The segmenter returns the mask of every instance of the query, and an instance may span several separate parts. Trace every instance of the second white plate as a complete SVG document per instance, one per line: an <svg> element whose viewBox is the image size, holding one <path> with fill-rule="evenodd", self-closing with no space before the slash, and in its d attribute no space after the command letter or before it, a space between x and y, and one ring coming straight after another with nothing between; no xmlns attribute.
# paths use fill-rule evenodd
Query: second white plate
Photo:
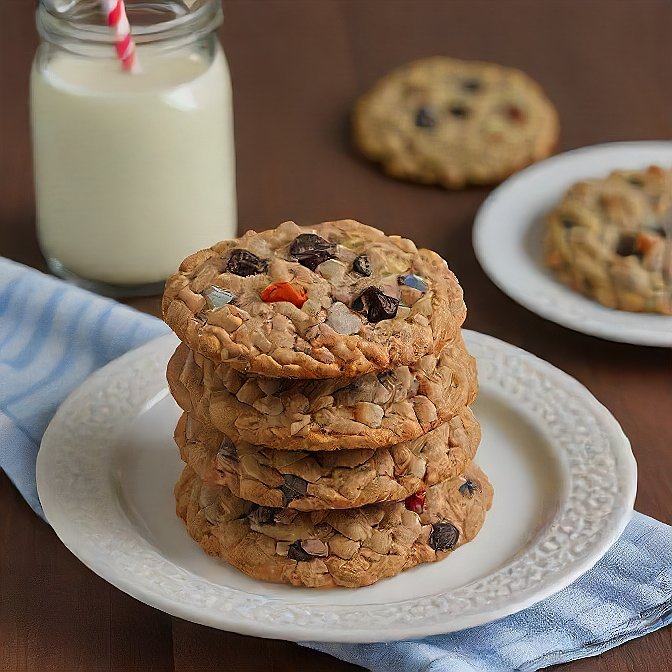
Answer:
<svg viewBox="0 0 672 672"><path fill-rule="evenodd" d="M591 567L618 537L628 521L635 497L636 467L627 439L610 413L576 380L524 351L490 337L465 331L466 344L478 360L480 392L475 410L484 431L478 459L495 487L494 504L478 537L441 562L420 566L367 588L318 591L259 582L210 557L190 539L176 514L172 490L182 465L171 435L180 412L166 390L165 366L178 341L170 334L131 352L90 376L62 405L44 435L37 466L38 491L47 517L64 544L92 570L135 598L184 619L245 634L286 639L361 642L414 638L470 627L513 613L559 590Z"/></svg>
<svg viewBox="0 0 672 672"><path fill-rule="evenodd" d="M534 165L509 178L488 197L476 216L473 232L473 243L476 255L483 269L498 287L521 305L547 319L577 331L615 341L654 346L672 346L672 316L636 313L610 309L577 293L560 283L542 263L543 218L575 181L604 176L616 169L639 169L654 164L672 168L672 142L652 142L625 142L586 147L555 156Z"/></svg>

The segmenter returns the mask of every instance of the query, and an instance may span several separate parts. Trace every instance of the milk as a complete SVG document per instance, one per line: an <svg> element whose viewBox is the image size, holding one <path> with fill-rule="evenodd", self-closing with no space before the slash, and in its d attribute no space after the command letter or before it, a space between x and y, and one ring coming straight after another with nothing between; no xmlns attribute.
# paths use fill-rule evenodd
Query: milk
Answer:
<svg viewBox="0 0 672 672"><path fill-rule="evenodd" d="M39 53L31 77L31 97L38 235L41 247L53 267L61 265L81 278L117 285L138 285L160 282L177 269L184 256L236 234L235 169L230 75L223 51L217 43L215 57L187 48L171 52L139 49L141 71L137 74L124 73L115 59L88 58L59 50L41 65Z"/></svg>

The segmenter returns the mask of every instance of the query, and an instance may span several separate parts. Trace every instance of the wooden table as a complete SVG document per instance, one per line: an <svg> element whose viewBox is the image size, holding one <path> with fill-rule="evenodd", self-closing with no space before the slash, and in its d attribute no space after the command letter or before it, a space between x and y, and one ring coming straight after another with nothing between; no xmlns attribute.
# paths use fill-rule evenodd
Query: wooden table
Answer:
<svg viewBox="0 0 672 672"><path fill-rule="evenodd" d="M417 0L227 0L222 35L234 80L240 221L243 228L266 228L290 218L305 224L332 218L353 217L383 229L401 231L446 256L464 286L469 311L468 326L521 346L580 379L615 415L631 439L640 473L637 509L667 522L672 518L672 361L669 351L609 343L563 329L526 311L497 290L477 265L470 242L471 220L488 192L484 188L451 193L390 180L351 153L348 137L348 112L353 99L390 68L417 57L440 53L461 57L490 59L525 69L542 84L559 108L562 127L561 149L614 140L671 138L672 102L670 39L672 4L667 0L620 2L613 0L427 1ZM355 667L289 643L243 637L184 622L139 603L92 574L62 546L50 528L32 513L4 475L0 475L0 671L166 671L347 670ZM24 0L1 0L0 15L0 254L44 269L35 236L28 120L28 73L36 42L31 2ZM564 671L658 671L672 669L672 642L669 628L591 659L555 668ZM131 302L142 310L158 313L158 297Z"/></svg>

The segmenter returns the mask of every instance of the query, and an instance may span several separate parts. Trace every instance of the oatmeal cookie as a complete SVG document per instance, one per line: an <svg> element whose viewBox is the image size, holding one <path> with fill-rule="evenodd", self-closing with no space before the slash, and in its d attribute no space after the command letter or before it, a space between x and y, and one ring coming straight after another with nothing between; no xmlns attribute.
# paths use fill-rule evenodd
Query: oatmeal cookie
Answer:
<svg viewBox="0 0 672 672"><path fill-rule="evenodd" d="M244 442L237 437L230 437L184 413L178 423L174 436L182 458L207 485L224 485L236 496L266 507L284 507L303 511L354 508L383 501L401 501L438 483L461 474L474 457L480 440L480 427L469 407L465 407L448 422L420 437L389 448L315 452L274 450Z"/></svg>
<svg viewBox="0 0 672 672"><path fill-rule="evenodd" d="M402 502L375 504L356 509L305 512L256 506L235 496L226 487L205 485L187 466L175 488L177 514L185 521L188 533L208 554L219 557L251 577L272 582L319 588L367 586L385 577L393 576L420 563L442 559L459 546L472 540L481 528L492 500L493 490L484 473L474 465L470 465L464 475L428 488L423 502L413 511Z"/></svg>
<svg viewBox="0 0 672 672"><path fill-rule="evenodd" d="M653 165L645 170L614 172L604 179L596 179L579 182L569 189L560 203L548 214L545 250L545 263L556 272L560 280L575 290L611 308L636 312L651 312L672 315L672 171Z"/></svg>
<svg viewBox="0 0 672 672"><path fill-rule="evenodd" d="M216 365L180 344L169 362L167 376L171 392L183 410L191 412L196 418L226 433L234 432L250 443L286 450L336 450L386 447L418 437L452 418L461 408L472 403L477 395L476 362L467 351L460 334L437 355L429 354L410 366L402 366L379 373L370 373L355 379L289 380L243 375L226 364Z"/></svg>
<svg viewBox="0 0 672 672"><path fill-rule="evenodd" d="M450 188L497 183L518 170L549 155L557 142L559 131L557 112L540 87L523 72L495 64L442 57L432 57L407 64L388 74L357 102L353 116L354 142L364 155L380 164L389 175L425 183L434 183Z"/></svg>
<svg viewBox="0 0 672 672"><path fill-rule="evenodd" d="M352 377L411 363L436 352L457 333L467 314L460 286L444 260L431 250L419 249L409 239L389 235L350 219L303 227L287 221L275 229L258 233L252 231L235 240L223 241L184 260L178 272L167 280L162 306L165 321L189 347L216 363L226 363L232 368L269 377L306 378Z"/></svg>

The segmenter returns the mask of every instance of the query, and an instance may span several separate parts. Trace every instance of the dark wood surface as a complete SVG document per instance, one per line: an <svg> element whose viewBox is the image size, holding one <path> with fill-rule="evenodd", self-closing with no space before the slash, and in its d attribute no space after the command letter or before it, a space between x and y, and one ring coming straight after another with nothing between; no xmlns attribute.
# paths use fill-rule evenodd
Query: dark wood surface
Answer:
<svg viewBox="0 0 672 672"><path fill-rule="evenodd" d="M543 85L559 109L562 127L561 149L614 140L671 138L672 130L671 50L672 4L667 0L398 1L392 0L239 0L226 2L222 37L234 79L240 228L266 228L290 218L305 224L330 218L353 217L386 230L404 233L445 255L463 284L469 309L467 325L525 348L578 378L614 413L630 437L639 465L638 510L670 523L672 511L672 358L669 351L610 343L568 331L527 312L496 289L477 264L469 241L473 217L488 190L480 189L451 193L390 180L351 153L348 140L348 110L354 98L387 70L410 59L435 53L487 59L523 68ZM188 623L141 604L98 578L71 555L0 474L0 671L165 671L347 670L356 668L290 643L239 636ZM28 70L37 41L30 0L1 0L0 11L0 254L44 269L35 236L28 116ZM672 642L669 628L591 659L555 668L564 671L655 672L672 669ZM157 314L158 298L132 301L141 309Z"/></svg>

